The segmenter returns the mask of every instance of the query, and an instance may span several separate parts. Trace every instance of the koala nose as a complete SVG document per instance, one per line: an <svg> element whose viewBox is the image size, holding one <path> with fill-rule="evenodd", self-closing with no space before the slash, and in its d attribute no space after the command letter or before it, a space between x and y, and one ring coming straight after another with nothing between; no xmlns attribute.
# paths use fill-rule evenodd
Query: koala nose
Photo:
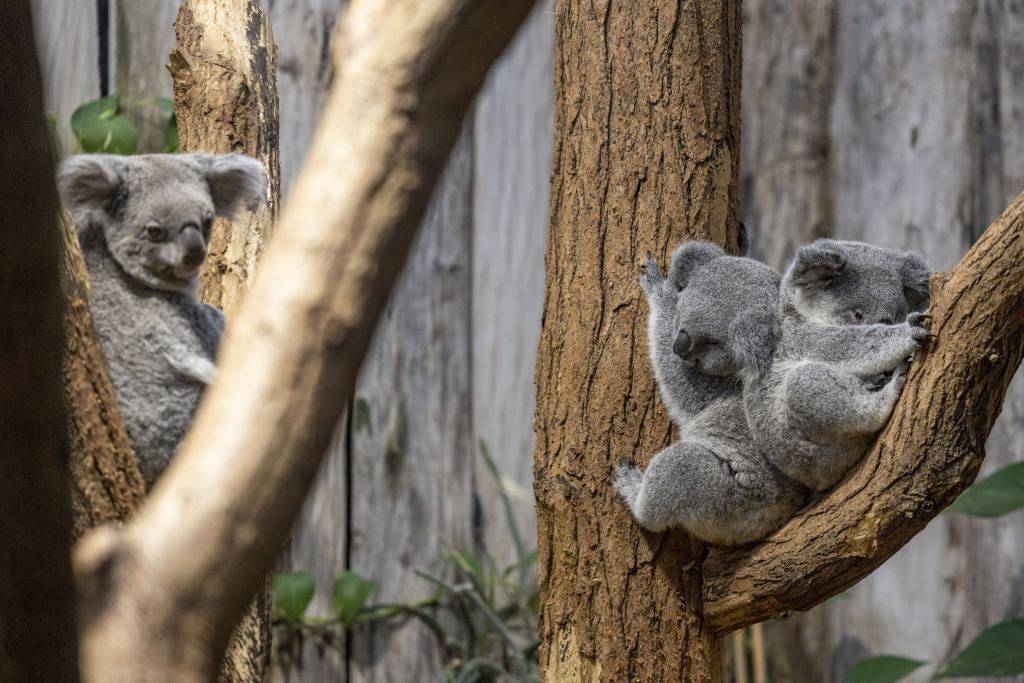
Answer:
<svg viewBox="0 0 1024 683"><path fill-rule="evenodd" d="M199 266L202 262L205 254L203 248L192 244L187 250L183 258L183 262L186 266L191 267Z"/></svg>
<svg viewBox="0 0 1024 683"><path fill-rule="evenodd" d="M680 330L675 339L673 345L673 352L678 356L682 358L690 351L693 345L692 339L685 330Z"/></svg>

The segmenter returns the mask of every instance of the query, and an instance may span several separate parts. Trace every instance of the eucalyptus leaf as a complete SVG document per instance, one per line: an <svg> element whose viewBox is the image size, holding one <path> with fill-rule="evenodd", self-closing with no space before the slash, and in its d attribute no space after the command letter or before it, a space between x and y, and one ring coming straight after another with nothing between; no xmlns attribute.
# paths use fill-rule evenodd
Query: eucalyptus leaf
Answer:
<svg viewBox="0 0 1024 683"><path fill-rule="evenodd" d="M920 667L924 662L896 656L877 656L862 660L849 670L846 679L848 683L894 683L902 679Z"/></svg>
<svg viewBox="0 0 1024 683"><path fill-rule="evenodd" d="M180 149L178 126L176 115L172 113L168 120L165 130L165 146L164 151L167 153L177 153Z"/></svg>
<svg viewBox="0 0 1024 683"><path fill-rule="evenodd" d="M100 152L127 155L136 153L139 137L139 132L136 126L124 116L116 115L110 118L100 119L93 122L76 135L82 148L85 152L96 153Z"/></svg>
<svg viewBox="0 0 1024 683"><path fill-rule="evenodd" d="M1011 619L992 626L983 632L947 665L939 671L936 678L977 677L987 676L998 677L1012 676L1024 673L1024 619Z"/></svg>
<svg viewBox="0 0 1024 683"><path fill-rule="evenodd" d="M350 626L354 625L359 617L366 600L377 586L376 582L365 579L357 573L352 571L346 571L335 578L332 594L332 600L337 615L343 624Z"/></svg>
<svg viewBox="0 0 1024 683"><path fill-rule="evenodd" d="M370 407L368 401L362 397L356 397L353 403L352 428L354 432L358 433L364 430L370 435L373 433Z"/></svg>
<svg viewBox="0 0 1024 683"><path fill-rule="evenodd" d="M99 122L109 120L117 115L119 107L119 93L114 93L108 96L87 102L79 106L73 113L70 120L71 128L77 139L81 140L86 131Z"/></svg>
<svg viewBox="0 0 1024 683"><path fill-rule="evenodd" d="M173 99L165 97L156 97L153 101L154 106L166 112L173 114L175 110Z"/></svg>
<svg viewBox="0 0 1024 683"><path fill-rule="evenodd" d="M275 616L291 623L299 622L315 594L315 579L309 571L300 571L289 574L276 574L273 579L273 605Z"/></svg>
<svg viewBox="0 0 1024 683"><path fill-rule="evenodd" d="M949 508L950 511L978 517L991 518L998 517L1015 511L1024 507L1024 462L1018 462L1005 467L966 489Z"/></svg>

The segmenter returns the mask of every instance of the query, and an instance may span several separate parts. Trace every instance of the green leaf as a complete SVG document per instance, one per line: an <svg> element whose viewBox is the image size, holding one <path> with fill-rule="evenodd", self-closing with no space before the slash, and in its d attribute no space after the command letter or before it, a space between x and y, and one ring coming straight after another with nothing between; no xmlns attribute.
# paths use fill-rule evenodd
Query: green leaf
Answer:
<svg viewBox="0 0 1024 683"><path fill-rule="evenodd" d="M139 132L136 126L124 116L116 115L111 118L97 120L77 135L82 148L85 152L96 153L102 152L123 155L134 154L137 148L139 137Z"/></svg>
<svg viewBox="0 0 1024 683"><path fill-rule="evenodd" d="M159 109L172 114L175 112L174 103L173 99L165 97L155 97L152 104Z"/></svg>
<svg viewBox="0 0 1024 683"><path fill-rule="evenodd" d="M273 579L273 603L275 616L281 618L290 623L298 622L305 612L312 599L315 592L315 579L309 571L300 571L289 574L276 574Z"/></svg>
<svg viewBox="0 0 1024 683"><path fill-rule="evenodd" d="M165 130L165 145L164 152L169 153L176 153L180 151L180 146L177 119L174 113L169 118Z"/></svg>
<svg viewBox="0 0 1024 683"><path fill-rule="evenodd" d="M99 122L111 119L118 113L119 103L119 96L117 92L106 97L84 103L73 112L70 121L71 129L80 141L86 130L91 128Z"/></svg>
<svg viewBox="0 0 1024 683"><path fill-rule="evenodd" d="M951 511L978 517L993 518L1024 508L1024 462L1018 462L1003 468L966 489L949 508Z"/></svg>
<svg viewBox="0 0 1024 683"><path fill-rule="evenodd" d="M1024 619L1011 619L992 626L983 632L964 650L937 674L936 678L947 678L980 676L1010 676L1024 673Z"/></svg>
<svg viewBox="0 0 1024 683"><path fill-rule="evenodd" d="M902 679L924 664L924 662L896 656L876 656L862 660L849 670L846 679L848 683L894 683Z"/></svg>
<svg viewBox="0 0 1024 683"><path fill-rule="evenodd" d="M366 600L377 586L376 582L365 579L357 573L352 571L346 571L335 578L332 594L333 605L338 616L344 625L349 627L355 624Z"/></svg>
<svg viewBox="0 0 1024 683"><path fill-rule="evenodd" d="M353 408L353 414L352 418L353 422L353 431L357 433L365 429L369 435L372 435L372 423L369 402L364 398L358 397L354 399Z"/></svg>

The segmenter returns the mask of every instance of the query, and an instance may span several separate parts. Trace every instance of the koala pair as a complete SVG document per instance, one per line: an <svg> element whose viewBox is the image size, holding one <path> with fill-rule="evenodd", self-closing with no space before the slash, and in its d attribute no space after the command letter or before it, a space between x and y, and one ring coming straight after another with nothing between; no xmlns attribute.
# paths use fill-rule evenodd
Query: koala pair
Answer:
<svg viewBox="0 0 1024 683"><path fill-rule="evenodd" d="M149 487L164 470L188 428L207 384L213 380L215 358L225 322L221 311L197 300L198 272L205 258L214 216L231 217L239 204L254 204L264 196L265 178L261 163L243 155L157 154L123 157L108 155L79 155L65 160L58 169L58 183L63 199L73 217L91 281L89 303L99 341L141 471Z"/></svg>
<svg viewBox="0 0 1024 683"><path fill-rule="evenodd" d="M855 243L823 240L801 249L780 286L778 275L755 260L727 256L718 246L688 242L674 254L668 278L663 280L653 261L640 281L650 305L649 349L662 397L680 431L680 441L658 454L644 472L621 465L614 485L640 523L653 531L676 525L709 542L731 546L758 540L780 526L805 502L809 491L830 487L862 455L875 432L884 424L903 384L900 367L927 333L922 327L894 323L927 303L927 266L920 257Z"/></svg>

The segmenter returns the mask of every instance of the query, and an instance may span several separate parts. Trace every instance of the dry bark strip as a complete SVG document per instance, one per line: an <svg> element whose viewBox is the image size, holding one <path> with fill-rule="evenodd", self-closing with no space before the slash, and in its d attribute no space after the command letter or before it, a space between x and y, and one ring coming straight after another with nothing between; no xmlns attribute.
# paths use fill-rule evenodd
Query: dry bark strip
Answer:
<svg viewBox="0 0 1024 683"><path fill-rule="evenodd" d="M684 238L708 239L737 248L740 56L740 2L712 0L660 1L652 2L608 2L600 12L590 2L559 2L556 16L555 137L543 326L535 376L537 391L535 479L541 597L540 663L548 681L718 681L722 674L722 646L702 621L700 562L704 547L679 532L645 533L633 521L610 485L618 459L633 457L643 464L671 441L671 427L658 399L647 357L647 308L636 280L648 251L666 265L670 251Z"/></svg>
<svg viewBox="0 0 1024 683"><path fill-rule="evenodd" d="M73 607L74 599L70 556L71 522L61 375L63 328L60 260L61 242L52 150L45 125L42 88L29 0L16 0L5 5L5 55L0 64L0 91L4 92L3 124L0 128L0 200L5 208L0 223L0 680L18 683L25 681L75 682L78 678Z"/></svg>
<svg viewBox="0 0 1024 683"><path fill-rule="evenodd" d="M229 319L237 309L253 278L257 263L277 217L280 197L278 98L276 79L276 49L267 17L256 0L190 0L181 6L175 23L176 47L171 53L168 68L172 76L181 150L215 153L244 153L262 160L268 175L268 201L253 212L241 212L231 221L219 219L215 222L207 259L200 276L203 300L224 310Z"/></svg>
<svg viewBox="0 0 1024 683"><path fill-rule="evenodd" d="M933 279L932 332L937 336L931 348L911 366L908 383L890 421L863 462L833 490L763 542L745 549L714 552L704 565L705 616L718 634L797 610L806 610L851 586L894 554L973 481L984 456L984 444L1000 410L1009 384L1024 353L1024 193L1011 204L946 277Z"/></svg>
<svg viewBox="0 0 1024 683"><path fill-rule="evenodd" d="M491 63L499 55L531 8L529 0L394 0L387 2L360 0L350 6L339 29L336 79L317 137L273 241L224 343L218 380L211 389L181 450L138 516L121 530L99 529L86 536L75 555L82 596L82 666L88 681L207 680L212 677L235 620L274 562L307 493L354 383L378 318L398 274L466 112Z"/></svg>
<svg viewBox="0 0 1024 683"><path fill-rule="evenodd" d="M186 152L243 153L261 159L268 174L267 203L251 212L243 210L231 220L217 219L211 235L209 254L200 276L202 300L225 310L229 317L236 310L250 284L265 243L272 231L280 200L279 133L278 98L276 76L276 48L267 16L255 0L190 0L181 6L174 26L177 43L170 56L168 68L172 75L181 149ZM271 652L271 599L269 578L259 589L233 633L217 680L227 683L259 683L269 667Z"/></svg>

